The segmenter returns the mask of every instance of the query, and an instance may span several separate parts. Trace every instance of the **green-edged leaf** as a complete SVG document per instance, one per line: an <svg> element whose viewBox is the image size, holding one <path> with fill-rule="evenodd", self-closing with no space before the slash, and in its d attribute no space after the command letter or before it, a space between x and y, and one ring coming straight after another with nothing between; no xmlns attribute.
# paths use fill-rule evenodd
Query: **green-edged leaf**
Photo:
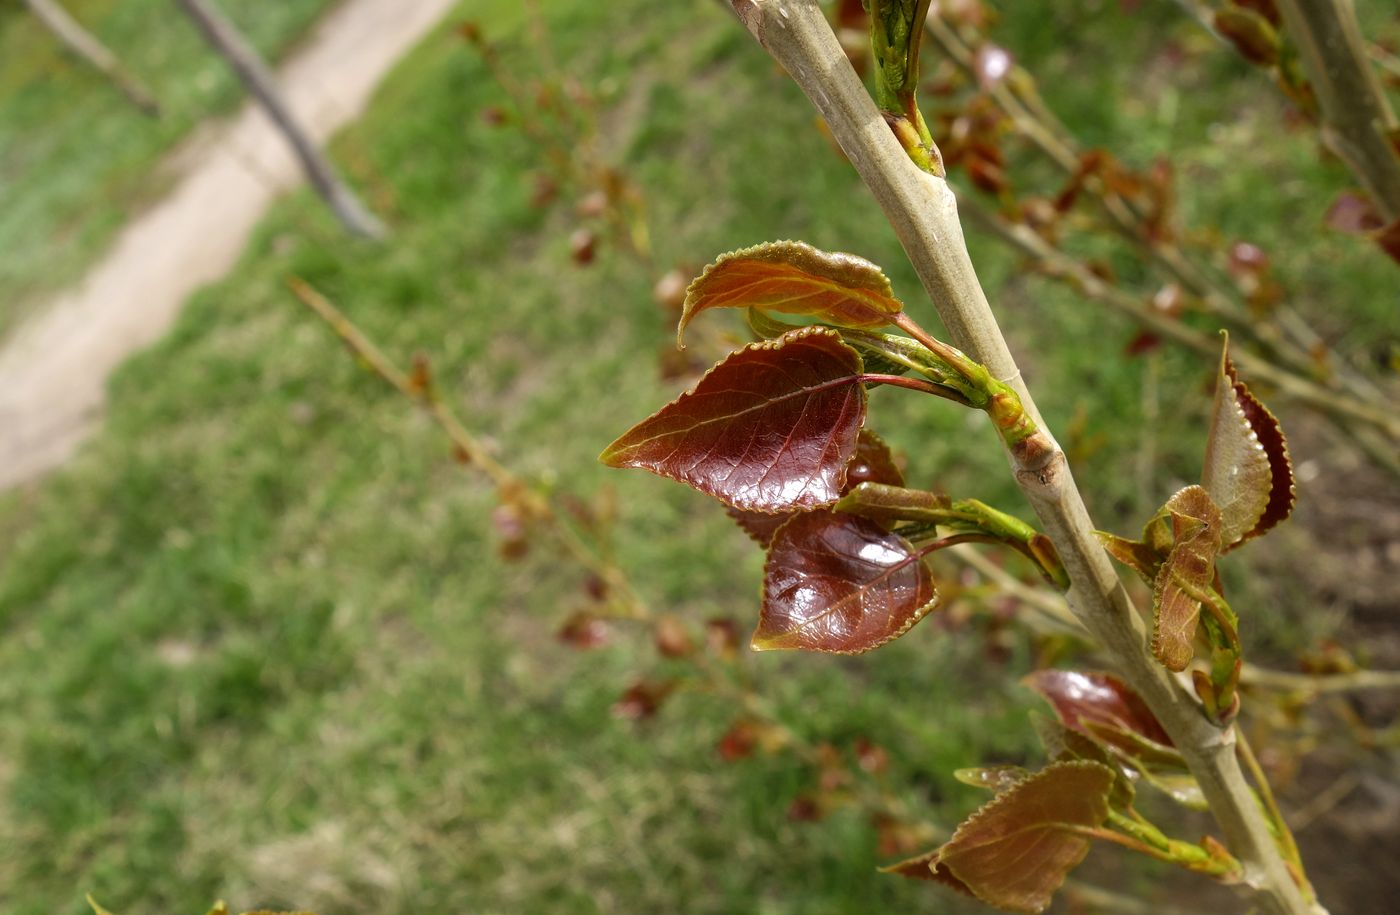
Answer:
<svg viewBox="0 0 1400 915"><path fill-rule="evenodd" d="M803 242L783 241L762 244L722 255L689 285L676 338L681 346L685 329L697 314L708 309L745 307L815 317L832 324L860 328L875 328L887 324L892 316L902 311L902 303L894 297L889 281L876 265L854 255L821 251Z"/></svg>
<svg viewBox="0 0 1400 915"><path fill-rule="evenodd" d="M869 651L905 633L938 603L934 582L919 553L907 541L865 518L825 510L800 514L781 528L772 542L765 569L764 596L760 621L751 643L755 650L792 649L848 654Z"/></svg>
<svg viewBox="0 0 1400 915"><path fill-rule="evenodd" d="M1023 767L1012 765L1002 765L998 766L976 767L955 770L953 774L955 779L964 784L993 791L999 793L1026 779L1031 773Z"/></svg>
<svg viewBox="0 0 1400 915"><path fill-rule="evenodd" d="M1060 670L1040 670L1028 675L1021 681L1050 702L1057 716L1066 727L1091 737L1096 735L1086 727L1090 724L1100 724L1135 734L1165 748L1171 747L1171 740L1146 704L1132 689L1112 674L1097 672L1083 672Z"/></svg>
<svg viewBox="0 0 1400 915"><path fill-rule="evenodd" d="M703 377L694 388L624 434L605 450L599 459L613 467L639 467L685 483L736 508L766 512L781 512L830 504L840 497L866 411L866 394L861 381L861 357L831 330L811 327L790 332L777 340L755 343L731 354Z"/></svg>
<svg viewBox="0 0 1400 915"><path fill-rule="evenodd" d="M909 489L896 485L888 485L878 482L868 482L854 487L834 506L837 511L854 514L889 525L901 521L916 521L928 523L947 523L950 516L950 502L945 494Z"/></svg>
<svg viewBox="0 0 1400 915"><path fill-rule="evenodd" d="M1166 510L1170 513L1174 544L1158 572L1154 584L1154 619L1152 649L1159 661L1170 670L1179 671L1186 669L1194 655L1194 640L1202 603L1191 595L1211 588L1215 577L1214 564L1221 547L1221 513L1203 486L1189 486L1176 493L1166 504Z"/></svg>
<svg viewBox="0 0 1400 915"><path fill-rule="evenodd" d="M1297 496L1288 445L1276 417L1241 383L1229 354L1228 339L1222 352L1203 472L1202 484L1220 510L1222 523L1221 542L1225 552L1268 531L1289 516Z"/></svg>
<svg viewBox="0 0 1400 915"><path fill-rule="evenodd" d="M849 492L854 486L870 481L896 485L904 483L903 475L894 461L893 456L884 440L871 430L862 428L858 436L856 452L848 464L845 491ZM751 538L766 548L770 545L777 530L798 512L789 512L777 514L743 510L726 505L727 512Z"/></svg>
<svg viewBox="0 0 1400 915"><path fill-rule="evenodd" d="M1135 765L1135 769L1147 783L1187 808L1200 811L1206 811L1210 809L1198 782L1189 772L1163 771L1144 763Z"/></svg>
<svg viewBox="0 0 1400 915"><path fill-rule="evenodd" d="M934 874L944 870L984 902L1011 911L1034 913L1044 910L1067 875L1086 856L1091 841L1074 830L1099 828L1109 813L1108 797L1116 775L1112 769L1095 761L1058 762L1004 791L966 820L928 863Z"/></svg>
<svg viewBox="0 0 1400 915"><path fill-rule="evenodd" d="M1128 809L1136 796L1130 773L1136 770L1128 768L1111 754L1106 745L1085 734L1067 727L1059 721L1036 712L1031 712L1032 725L1051 762L1059 762L1081 760L1095 762L1108 766L1115 771L1115 779L1110 795L1110 805L1116 809Z"/></svg>
<svg viewBox="0 0 1400 915"><path fill-rule="evenodd" d="M750 328L759 339L775 339L795 329L799 329L801 325L794 325L774 319L766 313L758 309L750 307L747 311L746 317Z"/></svg>

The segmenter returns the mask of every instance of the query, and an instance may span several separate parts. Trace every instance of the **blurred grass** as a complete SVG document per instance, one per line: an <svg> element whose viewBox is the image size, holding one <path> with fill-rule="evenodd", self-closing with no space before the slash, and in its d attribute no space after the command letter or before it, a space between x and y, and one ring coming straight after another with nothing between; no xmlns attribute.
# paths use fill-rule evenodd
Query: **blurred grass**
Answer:
<svg viewBox="0 0 1400 915"><path fill-rule="evenodd" d="M144 117L99 74L66 52L19 1L0 6L0 291L0 337L42 296L75 280L131 214L161 189L162 177L150 174L153 163L204 118L229 110L243 95L228 67L207 46L171 0L62 0L63 6L150 88L163 108L159 121ZM274 3L225 3L220 6L262 53L276 59L302 35L332 0L280 0Z"/></svg>
<svg viewBox="0 0 1400 915"><path fill-rule="evenodd" d="M196 295L169 338L131 361L112 382L109 424L69 467L41 485L0 499L0 908L12 913L80 913L89 890L116 913L196 911L211 898L339 912L767 912L960 911L956 898L875 874L874 829L848 811L818 825L790 824L784 813L810 774L784 758L723 765L712 746L737 711L712 696L681 694L645 727L612 720L607 707L637 674L653 670L646 648L574 654L552 641L556 623L582 599L580 574L546 554L503 565L491 541L488 488L451 460L436 428L353 363L283 287L290 274L316 284L399 359L420 348L433 358L445 392L514 465L586 496L614 486L624 515L618 550L646 596L696 623L716 613L753 620L761 557L711 504L649 475L605 472L594 458L613 435L672 395L654 365L672 333L649 293L655 277L608 245L586 270L568 259L569 203L541 211L529 203L538 162L520 133L486 126L480 110L500 101L478 61L446 27L397 68L365 118L336 145L382 177L397 235L385 249L344 241L305 191L275 207L231 278ZM921 319L930 315L895 241L862 189L814 129L808 106L713 3L602 4L546 3L561 59L609 95L608 143L647 193L659 266L703 263L719 251L782 236L858 252L883 264ZM1163 39L1196 40L1170 9L1131 17L1087 5L1052 17L1012 16L998 37L1044 76L1050 101L1083 133L1138 160L1166 153L1184 175L1182 208L1260 243L1293 250L1298 208L1317 215L1344 178L1300 136L1260 145L1277 127L1272 89L1219 55L1190 58L1167 74L1155 56ZM988 661L976 633L948 634L933 620L886 650L855 659L763 655L749 663L762 688L805 734L845 745L863 734L890 749L903 797L946 823L981 800L949 775L959 765L1027 759L1026 696L1014 683L1029 651L1018 635L1009 670ZM1054 427L1065 430L1099 520L1123 529L1197 472L1210 366L1177 351L1161 353L1159 456L1148 481L1123 470L1138 456L1144 362L1119 357L1133 329L1021 270L992 243L972 237L973 254ZM886 391L876 394L873 425L908 453L912 480L1023 511L991 434L976 418ZM1349 322L1394 331L1373 255L1344 240L1325 239L1279 268ZM511 7L464 3L522 64ZM1129 59L1149 74L1116 106L1102 104Z"/></svg>

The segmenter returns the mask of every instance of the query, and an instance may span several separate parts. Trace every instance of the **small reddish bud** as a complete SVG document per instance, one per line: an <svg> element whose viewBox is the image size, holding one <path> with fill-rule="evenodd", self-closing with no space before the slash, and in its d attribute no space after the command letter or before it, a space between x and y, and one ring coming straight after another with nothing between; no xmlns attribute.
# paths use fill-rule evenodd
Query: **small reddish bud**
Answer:
<svg viewBox="0 0 1400 915"><path fill-rule="evenodd" d="M825 816L818 801L809 794L801 794L794 798L789 806L787 814L788 819L795 822L818 822Z"/></svg>
<svg viewBox="0 0 1400 915"><path fill-rule="evenodd" d="M505 125L509 120L509 116L505 109L499 106L493 105L482 108L481 115L483 122L492 127L500 127Z"/></svg>
<svg viewBox="0 0 1400 915"><path fill-rule="evenodd" d="M611 633L607 622L584 611L571 616L558 631L557 637L560 642L579 650L587 650L603 646L609 641Z"/></svg>
<svg viewBox="0 0 1400 915"><path fill-rule="evenodd" d="M653 717L673 689L673 684L666 682L648 681L642 680L629 687L612 707L612 713L618 717L633 720L641 720Z"/></svg>
<svg viewBox="0 0 1400 915"><path fill-rule="evenodd" d="M1255 245L1247 242L1237 242L1229 249L1229 264L1232 272L1257 274L1269 269L1269 257L1262 249Z"/></svg>
<svg viewBox="0 0 1400 915"><path fill-rule="evenodd" d="M458 34L469 43L474 44L480 44L483 39L483 34L479 23L475 21L467 21L460 24L457 28Z"/></svg>
<svg viewBox="0 0 1400 915"><path fill-rule="evenodd" d="M586 195L579 200L575 208L578 215L585 218L595 218L601 216L606 212L608 205L608 196L603 190L597 190Z"/></svg>
<svg viewBox="0 0 1400 915"><path fill-rule="evenodd" d="M654 631L654 642L659 653L668 658L681 658L693 653L694 647L685 624L677 617L668 615L658 619Z"/></svg>
<svg viewBox="0 0 1400 915"><path fill-rule="evenodd" d="M733 619L721 617L715 617L706 621L706 640L707 646L712 653L728 658L736 655L740 644L741 635L738 625Z"/></svg>
<svg viewBox="0 0 1400 915"><path fill-rule="evenodd" d="M558 197L559 187L557 180L552 176L543 172L535 174L534 184L531 196L531 205L538 209L542 209L550 205Z"/></svg>
<svg viewBox="0 0 1400 915"><path fill-rule="evenodd" d="M752 755L758 743L758 730L752 721L740 720L735 722L716 744L717 751L723 760L731 762L746 758Z"/></svg>
<svg viewBox="0 0 1400 915"><path fill-rule="evenodd" d="M499 551L502 557L509 560L521 559L528 551L527 530L525 520L517 507L509 503L503 503L493 510L491 516L492 524L500 539Z"/></svg>
<svg viewBox="0 0 1400 915"><path fill-rule="evenodd" d="M578 265L589 265L595 258L597 241L596 235L589 229L578 229L571 235L569 240L571 256Z"/></svg>
<svg viewBox="0 0 1400 915"><path fill-rule="evenodd" d="M670 312L681 312L689 283L688 275L677 268L669 271L658 280L653 288L653 296L657 303Z"/></svg>
<svg viewBox="0 0 1400 915"><path fill-rule="evenodd" d="M588 576L584 583L584 590L590 599L597 602L601 602L607 599L610 590L606 581L600 576L594 574Z"/></svg>
<svg viewBox="0 0 1400 915"><path fill-rule="evenodd" d="M887 770L889 761L888 752L881 747L862 737L855 742L855 750L858 763L862 770L874 775L881 774Z"/></svg>

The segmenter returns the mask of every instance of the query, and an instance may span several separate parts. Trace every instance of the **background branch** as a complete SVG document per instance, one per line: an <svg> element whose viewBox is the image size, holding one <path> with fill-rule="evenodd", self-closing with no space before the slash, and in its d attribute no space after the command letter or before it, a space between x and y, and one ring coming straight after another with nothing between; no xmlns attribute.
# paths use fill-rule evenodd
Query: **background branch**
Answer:
<svg viewBox="0 0 1400 915"><path fill-rule="evenodd" d="M1324 140L1346 163L1388 221L1400 220L1400 158L1395 147L1397 131L1400 127L1370 64L1351 0L1277 0L1288 37L1298 50L1324 118Z"/></svg>

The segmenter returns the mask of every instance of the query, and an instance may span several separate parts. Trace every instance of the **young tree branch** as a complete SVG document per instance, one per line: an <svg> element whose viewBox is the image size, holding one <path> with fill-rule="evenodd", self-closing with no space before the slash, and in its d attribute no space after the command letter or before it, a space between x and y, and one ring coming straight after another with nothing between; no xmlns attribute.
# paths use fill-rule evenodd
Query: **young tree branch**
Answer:
<svg viewBox="0 0 1400 915"><path fill-rule="evenodd" d="M995 319L966 250L954 195L945 181L916 168L894 138L844 54L816 0L733 0L734 8L749 31L800 86L825 119L837 141L872 192L895 231L956 344L1015 390L1041 430L1045 428ZM1197 704L1150 655L1142 622L1107 556L1093 535L1094 528L1061 450L1046 431L1040 448L1011 451L1016 479L1057 548L1072 581L1068 596L1076 615L1104 647L1130 685L1144 698L1186 759L1262 908L1276 915L1302 915L1313 912L1289 874L1237 761L1233 728L1219 729L1206 720Z"/></svg>
<svg viewBox="0 0 1400 915"><path fill-rule="evenodd" d="M1351 0L1277 0L1289 38L1298 50L1323 114L1325 141L1344 161L1371 196L1388 221L1400 219L1400 156L1395 147L1395 131L1400 127L1371 68Z"/></svg>

